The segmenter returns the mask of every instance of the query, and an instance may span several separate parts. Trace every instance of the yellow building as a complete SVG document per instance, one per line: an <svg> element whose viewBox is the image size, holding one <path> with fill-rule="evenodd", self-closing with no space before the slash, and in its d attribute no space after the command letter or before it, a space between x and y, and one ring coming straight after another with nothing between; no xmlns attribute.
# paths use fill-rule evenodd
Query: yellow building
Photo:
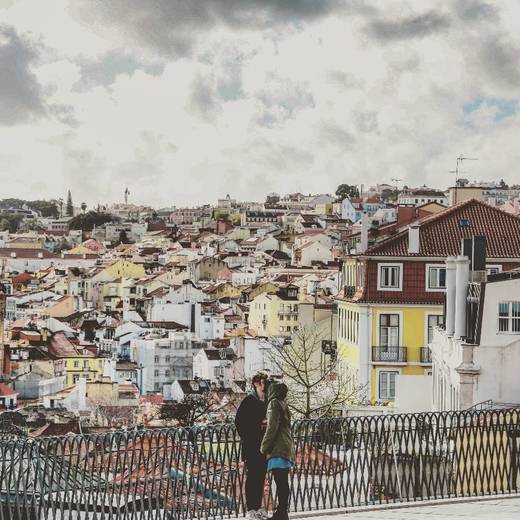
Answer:
<svg viewBox="0 0 520 520"><path fill-rule="evenodd" d="M143 265L134 263L124 260L120 259L105 268L104 271L114 279L121 277L126 278L130 278L139 279L144 277L146 273Z"/></svg>
<svg viewBox="0 0 520 520"><path fill-rule="evenodd" d="M443 320L442 306L431 305L423 306L362 303L346 300L338 300L338 329L337 333L338 353L344 373L352 377L352 382L363 385L368 399L373 403L391 401L395 399L397 374L408 375L431 375L431 358L427 346L434 327L441 324Z"/></svg>
<svg viewBox="0 0 520 520"><path fill-rule="evenodd" d="M486 268L492 273L516 266L514 258L508 259L497 245L496 229L510 229L512 234L519 222L501 211L475 200L469 200L413 223L369 247L367 236L360 244L361 252L348 258L344 265L344 294L338 301L338 350L343 370L348 371L365 387L367 396L373 402L394 401L398 376L431 375L431 357L429 347L435 328L444 326L443 306L446 283L446 257L460 255L462 240L472 236L484 236L493 247L488 248ZM431 392L426 381L417 379L417 392Z"/></svg>
<svg viewBox="0 0 520 520"><path fill-rule="evenodd" d="M104 371L104 367L106 359L95 357L95 355L89 352L88 355L75 355L64 359L65 371L68 386L75 384L81 376L88 381L99 381L102 379Z"/></svg>
<svg viewBox="0 0 520 520"><path fill-rule="evenodd" d="M74 385L81 377L90 381L101 380L105 369L105 363L111 360L106 358L97 357L94 352L72 342L64 332L58 332L51 335L48 340L48 353L55 359L59 359L63 361L63 366L67 380L67 385Z"/></svg>
<svg viewBox="0 0 520 520"><path fill-rule="evenodd" d="M254 330L259 336L289 336L298 328L299 324L298 318L299 314L298 287L290 285L286 287L280 288L275 292L261 293L250 301L248 324L250 329Z"/></svg>

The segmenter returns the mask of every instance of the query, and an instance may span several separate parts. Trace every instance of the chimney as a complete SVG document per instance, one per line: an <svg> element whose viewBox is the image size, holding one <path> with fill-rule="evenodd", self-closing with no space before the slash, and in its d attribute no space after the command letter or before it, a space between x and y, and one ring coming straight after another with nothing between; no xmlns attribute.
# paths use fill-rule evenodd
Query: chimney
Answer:
<svg viewBox="0 0 520 520"><path fill-rule="evenodd" d="M464 256L458 256L456 260L456 283L455 306L455 327L454 336L457 340L466 336L466 312L467 294L469 282L469 259Z"/></svg>
<svg viewBox="0 0 520 520"><path fill-rule="evenodd" d="M451 337L454 333L455 329L455 313L456 291L456 257L451 256L446 259L446 334Z"/></svg>
<svg viewBox="0 0 520 520"><path fill-rule="evenodd" d="M358 253L364 254L368 248L368 233L370 225L367 213L364 211L362 215L361 222L361 239L358 245Z"/></svg>
<svg viewBox="0 0 520 520"><path fill-rule="evenodd" d="M408 242L409 240L408 249L408 254L418 254L420 247L420 225L416 223L410 225L408 229Z"/></svg>

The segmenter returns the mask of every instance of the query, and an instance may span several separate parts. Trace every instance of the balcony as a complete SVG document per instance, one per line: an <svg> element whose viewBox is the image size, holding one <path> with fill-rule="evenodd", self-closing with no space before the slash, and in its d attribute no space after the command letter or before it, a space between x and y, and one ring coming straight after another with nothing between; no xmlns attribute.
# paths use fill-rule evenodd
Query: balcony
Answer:
<svg viewBox="0 0 520 520"><path fill-rule="evenodd" d="M424 364L431 364L432 362L432 358L431 351L429 347L421 347L420 352L420 362Z"/></svg>
<svg viewBox="0 0 520 520"><path fill-rule="evenodd" d="M297 309L295 310L287 310L279 311L278 314L279 317L286 316L298 316L298 311Z"/></svg>
<svg viewBox="0 0 520 520"><path fill-rule="evenodd" d="M344 289L344 297L347 298L352 298L356 292L356 287L354 286L345 286Z"/></svg>
<svg viewBox="0 0 520 520"><path fill-rule="evenodd" d="M398 363L407 363L407 348L399 346L373 346L372 349L372 362L385 363L393 362Z"/></svg>

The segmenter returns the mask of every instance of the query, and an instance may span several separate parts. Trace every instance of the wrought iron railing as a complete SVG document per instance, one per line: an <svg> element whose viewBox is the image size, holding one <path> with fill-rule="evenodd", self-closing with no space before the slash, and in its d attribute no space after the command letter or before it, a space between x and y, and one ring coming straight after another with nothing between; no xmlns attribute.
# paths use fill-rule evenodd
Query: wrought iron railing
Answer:
<svg viewBox="0 0 520 520"><path fill-rule="evenodd" d="M373 346L372 349L372 362L407 362L407 348L399 346Z"/></svg>
<svg viewBox="0 0 520 520"><path fill-rule="evenodd" d="M426 364L431 364L432 362L432 356L430 347L421 347L420 352L420 362Z"/></svg>
<svg viewBox="0 0 520 520"><path fill-rule="evenodd" d="M11 437L0 440L0 519L18 519L168 519L216 518L243 515L245 506L243 464L240 459L240 441L232 424L197 428L115 432L100 434L46 438ZM518 493L520 483L519 461L520 445L520 407L512 409L359 417L298 421L293 424L296 458L296 465L290 476L292 511L306 511L418 500ZM265 483L264 508L272 509L273 501L270 482Z"/></svg>

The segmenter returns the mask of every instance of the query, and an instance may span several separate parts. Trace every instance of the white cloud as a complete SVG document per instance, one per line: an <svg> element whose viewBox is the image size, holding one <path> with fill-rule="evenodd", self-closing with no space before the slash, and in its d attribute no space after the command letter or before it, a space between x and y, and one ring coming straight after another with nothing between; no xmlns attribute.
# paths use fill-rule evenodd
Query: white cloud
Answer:
<svg viewBox="0 0 520 520"><path fill-rule="evenodd" d="M448 172L460 152L477 156L480 160L467 167L474 178L502 178L515 183L519 152L514 145L520 137L519 113L497 120L496 107L483 104L469 115L462 108L476 98L519 99L518 81L520 34L515 25L520 9L517 2L488 3L459 0L436 2L434 11L431 2L328 1L321 10L306 10L304 1L283 2L246 0L231 22L221 17L222 2L202 2L200 13L180 0L158 3L162 9L151 9L149 2L138 3L144 26L125 16L116 17L121 1L114 2L107 27L90 7L98 2L22 0L0 5L2 20L14 30L23 49L26 41L34 52L24 66L26 91L38 97L25 97L30 112L18 112L9 125L1 127L0 174L6 196L46 197L63 195L70 186L76 199L92 203L120 200L127 184L134 200L156 205L210 203L227 192L242 199L260 199L272 191L333 191L340 182L369 184L399 176L408 185L427 183L443 188L452 181ZM186 9L176 20L168 18L182 3ZM185 42L169 34L173 26ZM248 23L234 23L247 13Z"/></svg>

